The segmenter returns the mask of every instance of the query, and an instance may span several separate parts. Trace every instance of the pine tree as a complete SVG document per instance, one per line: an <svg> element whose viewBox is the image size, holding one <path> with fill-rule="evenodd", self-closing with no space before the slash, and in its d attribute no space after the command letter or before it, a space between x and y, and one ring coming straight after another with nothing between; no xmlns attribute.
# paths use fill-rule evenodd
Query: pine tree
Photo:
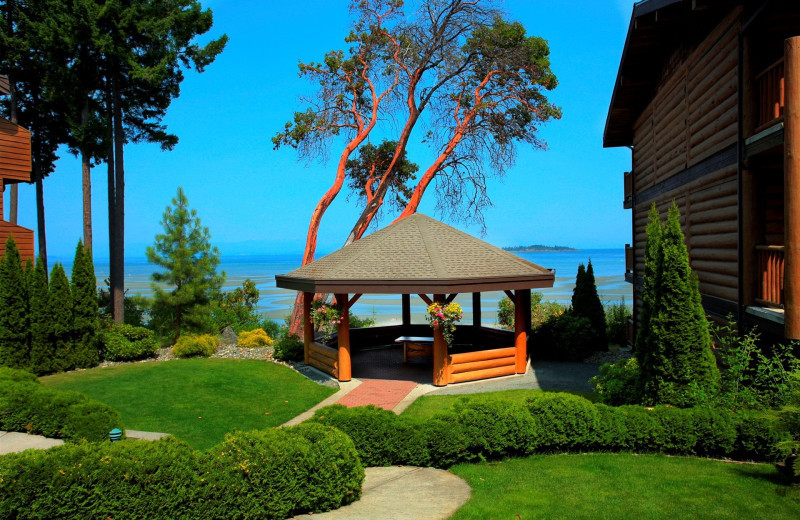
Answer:
<svg viewBox="0 0 800 520"><path fill-rule="evenodd" d="M592 334L592 342L594 350L606 350L608 344L606 330L605 312L598 295L591 260L589 260L588 267L579 264L572 300L572 311L575 316L587 318L591 324Z"/></svg>
<svg viewBox="0 0 800 520"><path fill-rule="evenodd" d="M74 330L73 305L69 283L65 272L61 263L55 263L50 276L50 287L49 296L50 310L53 326L53 357L54 361L53 370L58 371L70 370L76 367L73 336Z"/></svg>
<svg viewBox="0 0 800 520"><path fill-rule="evenodd" d="M649 214L649 221L646 228L646 237L644 260L644 276L642 296L642 307L640 312L635 347L635 352L640 369L640 380L642 384L653 377L650 372L652 352L651 319L655 302L658 298L658 294L660 287L660 278L663 260L663 251L661 247L661 239L663 228L656 205L652 204Z"/></svg>
<svg viewBox="0 0 800 520"><path fill-rule="evenodd" d="M209 243L210 235L207 227L202 226L196 210L189 208L183 189L179 187L176 198L172 198L172 207L167 207L163 215L162 225L165 233L156 235L154 247L148 247L146 253L148 261L165 270L152 273L154 300L152 317L159 335L163 338L175 342L182 332L208 332L213 326L210 319L210 303L212 295L221 288L225 273L219 274L215 270L219 262L219 251ZM172 290L166 290L160 284L167 284Z"/></svg>
<svg viewBox="0 0 800 520"><path fill-rule="evenodd" d="M27 282L22 266L21 258L13 237L8 237L5 248L5 254L0 261L0 365L16 368L29 368L30 335Z"/></svg>
<svg viewBox="0 0 800 520"><path fill-rule="evenodd" d="M650 321L649 359L644 382L645 400L652 403L664 403L679 406L690 406L694 404L695 387L709 394L714 392L719 386L719 372L711 349L712 343L707 320L702 306L697 279L690 267L689 258L680 224L680 213L674 202L669 211L667 222L660 232L660 254L661 262L657 273L658 287L651 310Z"/></svg>
<svg viewBox="0 0 800 520"><path fill-rule="evenodd" d="M39 375L50 373L55 370L54 355L53 320L51 311L48 282L46 272L43 261L37 261L34 268L25 271L31 273L29 280L30 296L30 316L31 344L30 357L31 371Z"/></svg>
<svg viewBox="0 0 800 520"><path fill-rule="evenodd" d="M71 283L71 291L73 303L74 330L73 334L74 344L74 360L78 368L88 368L97 365L99 361L97 347L96 334L98 323L98 309L96 291L96 279L90 251L84 248L82 241L78 242L74 259Z"/></svg>

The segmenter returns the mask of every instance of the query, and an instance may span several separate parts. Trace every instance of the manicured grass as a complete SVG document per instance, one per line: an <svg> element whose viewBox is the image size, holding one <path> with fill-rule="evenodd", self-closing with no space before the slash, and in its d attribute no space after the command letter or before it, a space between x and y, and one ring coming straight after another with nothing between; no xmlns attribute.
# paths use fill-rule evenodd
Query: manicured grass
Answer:
<svg viewBox="0 0 800 520"><path fill-rule="evenodd" d="M121 414L126 427L130 429L171 433L199 449L205 449L223 440L226 433L235 429L248 430L277 426L298 415L333 393L334 389L316 384L286 367L264 361L220 359L192 359L165 362L139 363L60 374L41 378L42 383L53 388L76 390L111 406Z"/></svg>
<svg viewBox="0 0 800 520"><path fill-rule="evenodd" d="M684 519L795 519L800 518L800 490L786 486L774 467L764 464L742 464L691 458L643 455L594 453L588 454L539 455L520 459L510 459L500 463L464 464L450 470L465 479L472 488L472 497L450 519L520 519Z"/></svg>
<svg viewBox="0 0 800 520"><path fill-rule="evenodd" d="M422 396L413 403L404 411L402 415L418 418L428 418L438 413L449 411L459 400L466 399L475 403L492 402L524 403L525 399L531 396L545 392L551 393L557 391L532 389L516 389L503 391L456 395L436 395ZM578 392L564 392L584 397L593 402L597 400L597 394Z"/></svg>

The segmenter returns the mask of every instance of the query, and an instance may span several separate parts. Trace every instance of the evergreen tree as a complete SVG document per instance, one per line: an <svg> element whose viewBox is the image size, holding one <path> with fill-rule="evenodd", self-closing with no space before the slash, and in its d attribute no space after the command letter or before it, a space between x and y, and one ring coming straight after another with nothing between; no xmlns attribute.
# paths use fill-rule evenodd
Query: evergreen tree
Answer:
<svg viewBox="0 0 800 520"><path fill-rule="evenodd" d="M63 267L60 263L55 263L50 276L50 310L53 327L53 370L58 371L70 370L76 367L73 336L74 329L73 306L69 282Z"/></svg>
<svg viewBox="0 0 800 520"><path fill-rule="evenodd" d="M54 357L53 319L51 313L47 275L43 262L37 261L34 268L25 271L30 274L29 282L30 294L30 318L31 340L30 361L31 371L39 375L50 373L55 370Z"/></svg>
<svg viewBox="0 0 800 520"><path fill-rule="evenodd" d="M651 325L650 323L654 304L657 299L660 286L660 276L663 259L663 251L661 247L662 224L656 207L653 203L649 215L649 221L646 227L646 237L644 260L644 276L642 296L642 305L639 317L635 346L635 352L640 369L641 383L652 378L650 371L652 349Z"/></svg>
<svg viewBox="0 0 800 520"><path fill-rule="evenodd" d="M183 189L179 186L176 198L172 198L172 207L167 207L163 215L162 225L165 233L156 235L154 247L148 247L146 253L148 261L163 269L152 274L154 298L152 316L158 335L174 343L183 332L208 332L213 327L210 317L210 303L212 295L220 289L224 280L224 273L218 274L215 269L219 263L219 251L209 243L210 235L207 227L202 226L196 210L190 209ZM161 284L167 284L172 290L165 290Z"/></svg>
<svg viewBox="0 0 800 520"><path fill-rule="evenodd" d="M648 366L643 368L645 400L653 404L664 403L679 406L690 406L694 404L695 388L711 394L719 387L719 374L711 348L712 342L699 291L697 279L690 267L689 258L680 226L680 213L674 202L669 211L667 222L661 229L656 278L659 288L653 295L649 319L649 337L646 346L649 350L646 360Z"/></svg>
<svg viewBox="0 0 800 520"><path fill-rule="evenodd" d="M591 325L592 345L594 350L607 350L607 340L605 314L603 307L598 295L591 260L589 260L588 267L579 264L575 287L572 298L572 311L575 316L587 318Z"/></svg>
<svg viewBox="0 0 800 520"><path fill-rule="evenodd" d="M27 282L20 256L13 237L9 237L6 243L5 254L0 261L0 365L16 368L29 368L29 363L30 333Z"/></svg>
<svg viewBox="0 0 800 520"><path fill-rule="evenodd" d="M88 368L97 365L99 361L97 347L96 334L98 323L98 311L96 285L96 279L90 251L84 248L82 241L78 242L74 259L71 282L71 291L73 303L74 331L73 337L75 342L74 347L75 363L78 368Z"/></svg>

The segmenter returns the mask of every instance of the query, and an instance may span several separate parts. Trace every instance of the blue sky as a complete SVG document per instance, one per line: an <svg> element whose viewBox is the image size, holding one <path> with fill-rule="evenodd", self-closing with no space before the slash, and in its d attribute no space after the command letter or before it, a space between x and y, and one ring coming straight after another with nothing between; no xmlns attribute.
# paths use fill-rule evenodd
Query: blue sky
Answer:
<svg viewBox="0 0 800 520"><path fill-rule="evenodd" d="M302 104L297 97L311 87L297 76L297 61L318 61L328 50L341 48L350 23L348 1L296 0L287 3L271 0L213 0L202 3L213 10L215 23L210 36L228 33L229 46L203 74L187 70L180 97L174 101L164 122L181 140L171 153L150 144L126 146L126 257L141 257L160 229L161 215L181 185L224 255L302 253L311 210L332 181L336 161L305 163L289 147L274 152L270 139ZM516 165L508 171L503 181L491 181L488 192L495 205L486 211L487 241L499 246L539 243L566 245L581 248L622 248L630 239L630 213L622 209L623 172L631 167L629 149L602 149L602 133L633 3L619 0L508 0L502 3L510 19L522 22L529 33L549 40L552 68L561 83L550 98L563 109L563 118L545 125L539 134L550 144L546 152L519 146ZM49 255L69 258L82 234L80 163L64 151L55 171L44 183ZM341 246L360 210L355 197L348 201L344 189L323 219L317 251L325 254ZM98 260L108 256L105 165L93 172L94 251ZM36 230L34 187L21 185L19 224ZM416 147L409 157L424 169L432 158L426 150ZM435 217L434 194L428 192L419 211ZM461 229L477 235L478 228L458 225ZM381 227L391 221L389 214L380 221Z"/></svg>

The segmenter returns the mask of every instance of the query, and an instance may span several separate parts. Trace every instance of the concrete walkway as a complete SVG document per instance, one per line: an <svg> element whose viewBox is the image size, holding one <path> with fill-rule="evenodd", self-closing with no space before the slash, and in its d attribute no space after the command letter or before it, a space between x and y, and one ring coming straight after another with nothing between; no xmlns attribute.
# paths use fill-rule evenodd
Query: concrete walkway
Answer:
<svg viewBox="0 0 800 520"><path fill-rule="evenodd" d="M37 435L30 435L25 433L0 431L0 455L23 451L29 449L47 449L56 446L63 445L65 441L58 439L52 439Z"/></svg>
<svg viewBox="0 0 800 520"><path fill-rule="evenodd" d="M471 497L471 488L463 479L451 473L433 468L403 467L387 467L367 468L362 497L359 501L333 511L294 517L298 519L345 520L371 520L375 519L398 520L441 520L449 517Z"/></svg>

